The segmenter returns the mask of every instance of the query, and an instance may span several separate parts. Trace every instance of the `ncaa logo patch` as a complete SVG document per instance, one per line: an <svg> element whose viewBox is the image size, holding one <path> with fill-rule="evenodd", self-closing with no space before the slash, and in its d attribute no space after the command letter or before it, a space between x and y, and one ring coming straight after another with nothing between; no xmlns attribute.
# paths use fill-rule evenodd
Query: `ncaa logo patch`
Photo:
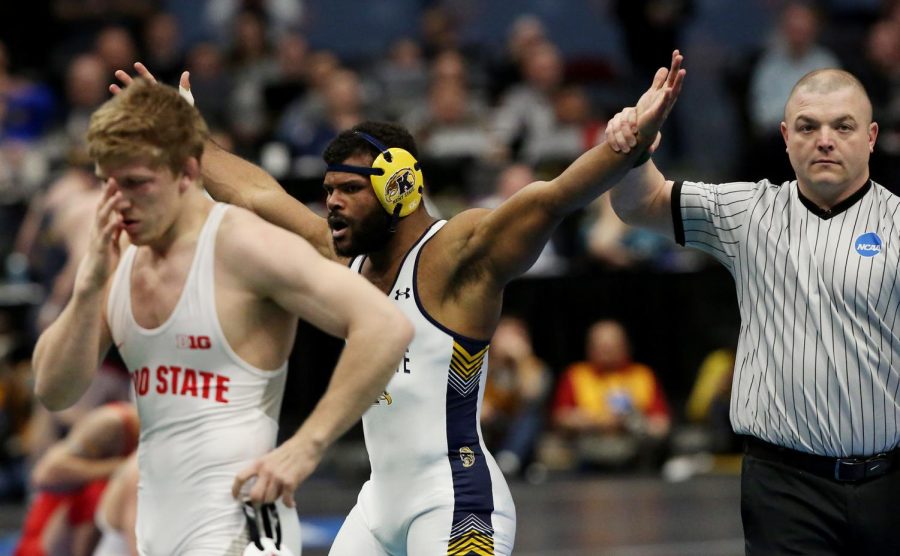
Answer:
<svg viewBox="0 0 900 556"><path fill-rule="evenodd" d="M854 246L859 255L866 257L871 257L880 253L882 249L882 240L875 232L868 232L858 237L855 241Z"/></svg>

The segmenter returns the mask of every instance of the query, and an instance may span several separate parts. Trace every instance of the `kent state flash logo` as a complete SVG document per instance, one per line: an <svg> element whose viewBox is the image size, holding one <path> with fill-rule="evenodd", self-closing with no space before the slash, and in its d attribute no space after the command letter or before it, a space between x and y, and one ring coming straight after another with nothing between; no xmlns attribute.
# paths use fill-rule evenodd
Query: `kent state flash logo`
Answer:
<svg viewBox="0 0 900 556"><path fill-rule="evenodd" d="M882 252L882 240L875 232L868 232L861 235L854 241L854 246L859 255L866 257L872 257Z"/></svg>
<svg viewBox="0 0 900 556"><path fill-rule="evenodd" d="M414 176L411 168L403 168L393 174L385 186L385 197L389 202L393 203L400 199L404 198L408 193L414 189Z"/></svg>

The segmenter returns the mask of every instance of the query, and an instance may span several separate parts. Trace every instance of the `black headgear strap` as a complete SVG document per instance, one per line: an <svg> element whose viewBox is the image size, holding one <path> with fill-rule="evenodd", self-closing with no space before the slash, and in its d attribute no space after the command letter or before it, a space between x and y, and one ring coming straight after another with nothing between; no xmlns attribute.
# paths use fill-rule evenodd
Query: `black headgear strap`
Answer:
<svg viewBox="0 0 900 556"><path fill-rule="evenodd" d="M326 169L328 171L335 171L351 173L364 176L383 175L385 169L379 168L342 164L329 164ZM354 131L354 133L364 139L381 152L387 162L392 162L392 156L388 148L381 142L369 134L361 131ZM395 232L402 206L399 204L394 207L389 228L390 233ZM418 161L416 165L418 168Z"/></svg>
<svg viewBox="0 0 900 556"><path fill-rule="evenodd" d="M377 175L383 175L385 171L381 168L376 168L359 166L342 164L332 164L327 166L327 171L339 171L368 176ZM392 156L389 150L384 144L374 137L364 132L358 131L352 133L361 137L381 152L385 159L388 163L392 162Z"/></svg>

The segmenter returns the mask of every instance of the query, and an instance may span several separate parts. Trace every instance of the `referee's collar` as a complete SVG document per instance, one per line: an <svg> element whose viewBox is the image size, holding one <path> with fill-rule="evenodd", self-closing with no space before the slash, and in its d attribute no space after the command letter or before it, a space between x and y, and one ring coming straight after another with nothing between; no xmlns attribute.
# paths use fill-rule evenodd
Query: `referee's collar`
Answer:
<svg viewBox="0 0 900 556"><path fill-rule="evenodd" d="M797 190L799 199L807 209L815 215L824 220L829 219L845 211L858 201L871 189L872 181L870 177L866 183L855 192L839 203L829 209L824 209L818 206L804 195L799 187L799 181L797 184Z"/></svg>

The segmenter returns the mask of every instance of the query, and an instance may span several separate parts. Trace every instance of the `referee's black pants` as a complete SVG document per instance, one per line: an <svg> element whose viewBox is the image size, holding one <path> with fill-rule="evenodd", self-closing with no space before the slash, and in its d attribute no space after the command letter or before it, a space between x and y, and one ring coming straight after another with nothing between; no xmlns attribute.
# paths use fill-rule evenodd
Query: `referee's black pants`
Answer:
<svg viewBox="0 0 900 556"><path fill-rule="evenodd" d="M889 473L863 482L849 483L821 477L789 465L744 454L742 468L741 509L745 540L745 551L748 556L805 555L844 555L849 556L900 555L900 469L894 468Z"/></svg>

